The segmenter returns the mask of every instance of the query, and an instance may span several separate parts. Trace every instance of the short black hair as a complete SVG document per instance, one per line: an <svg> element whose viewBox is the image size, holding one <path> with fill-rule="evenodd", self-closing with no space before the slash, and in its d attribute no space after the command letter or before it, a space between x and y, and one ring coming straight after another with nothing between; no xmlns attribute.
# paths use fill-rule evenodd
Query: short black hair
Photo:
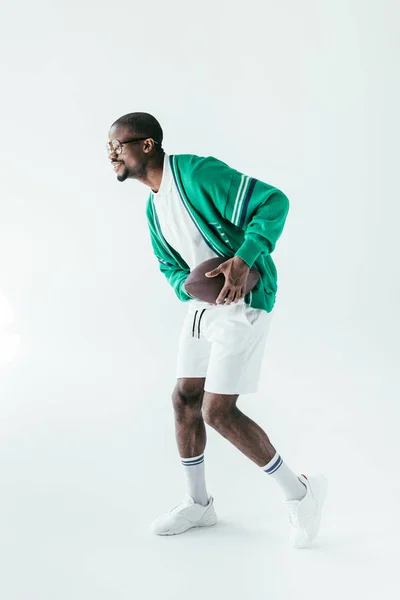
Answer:
<svg viewBox="0 0 400 600"><path fill-rule="evenodd" d="M136 134L141 137L148 137L153 139L157 142L157 146L162 147L163 137L163 131L160 124L155 117L147 113L138 112L134 112L122 116L113 123L111 127L118 126L126 127L130 129L131 133Z"/></svg>

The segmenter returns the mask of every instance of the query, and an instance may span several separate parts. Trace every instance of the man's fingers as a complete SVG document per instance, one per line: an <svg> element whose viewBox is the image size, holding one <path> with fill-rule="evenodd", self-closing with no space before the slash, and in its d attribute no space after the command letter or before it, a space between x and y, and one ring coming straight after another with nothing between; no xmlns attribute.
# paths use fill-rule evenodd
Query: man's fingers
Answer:
<svg viewBox="0 0 400 600"><path fill-rule="evenodd" d="M245 288L241 288L240 290L236 291L234 298L232 302L236 304L244 298L245 294Z"/></svg>
<svg viewBox="0 0 400 600"><path fill-rule="evenodd" d="M233 301L235 304L239 302L242 298L242 289L237 292L236 293L235 297Z"/></svg>
<svg viewBox="0 0 400 600"><path fill-rule="evenodd" d="M228 305L232 302L234 298L236 293L237 293L235 288L224 287L218 297L216 301L217 304L222 303L224 303Z"/></svg>
<svg viewBox="0 0 400 600"><path fill-rule="evenodd" d="M218 304L223 303L228 294L230 290L230 288L224 286L216 300L217 305Z"/></svg>
<svg viewBox="0 0 400 600"><path fill-rule="evenodd" d="M235 289L231 290L227 297L226 296L225 303L227 305L229 305L234 302L236 293Z"/></svg>
<svg viewBox="0 0 400 600"><path fill-rule="evenodd" d="M205 272L206 277L212 277L216 276L221 273L219 266L218 268L206 273Z"/></svg>

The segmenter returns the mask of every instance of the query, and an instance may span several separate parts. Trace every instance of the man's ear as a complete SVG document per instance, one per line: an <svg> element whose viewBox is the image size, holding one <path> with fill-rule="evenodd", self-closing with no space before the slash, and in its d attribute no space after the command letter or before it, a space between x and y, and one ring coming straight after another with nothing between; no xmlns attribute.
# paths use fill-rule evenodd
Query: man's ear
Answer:
<svg viewBox="0 0 400 600"><path fill-rule="evenodd" d="M144 145L144 149L146 152L150 152L154 146L154 142L149 141L151 140L146 140Z"/></svg>

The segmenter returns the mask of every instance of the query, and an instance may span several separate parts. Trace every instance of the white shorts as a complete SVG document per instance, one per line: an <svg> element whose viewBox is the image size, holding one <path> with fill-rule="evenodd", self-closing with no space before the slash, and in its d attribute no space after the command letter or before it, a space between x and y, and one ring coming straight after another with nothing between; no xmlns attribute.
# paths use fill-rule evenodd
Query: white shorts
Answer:
<svg viewBox="0 0 400 600"><path fill-rule="evenodd" d="M183 325L179 343L176 378L206 378L205 391L218 394L236 395L254 393L257 389L267 337L273 313L249 307L243 301L228 306L199 303L191 300Z"/></svg>

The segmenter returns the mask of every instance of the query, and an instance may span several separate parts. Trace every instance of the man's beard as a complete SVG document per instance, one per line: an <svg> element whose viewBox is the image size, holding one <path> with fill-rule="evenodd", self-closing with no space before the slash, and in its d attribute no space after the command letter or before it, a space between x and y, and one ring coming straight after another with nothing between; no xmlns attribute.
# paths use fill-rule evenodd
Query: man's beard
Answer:
<svg viewBox="0 0 400 600"><path fill-rule="evenodd" d="M128 169L125 164L124 166L123 164L123 171L122 173L117 175L117 180L121 182L125 181L128 178L138 179L142 179L144 178L146 174L146 170L145 166L139 167L135 169Z"/></svg>
<svg viewBox="0 0 400 600"><path fill-rule="evenodd" d="M121 182L125 181L128 178L129 174L128 170L124 165L124 168L122 174L118 174L117 176L117 180Z"/></svg>

